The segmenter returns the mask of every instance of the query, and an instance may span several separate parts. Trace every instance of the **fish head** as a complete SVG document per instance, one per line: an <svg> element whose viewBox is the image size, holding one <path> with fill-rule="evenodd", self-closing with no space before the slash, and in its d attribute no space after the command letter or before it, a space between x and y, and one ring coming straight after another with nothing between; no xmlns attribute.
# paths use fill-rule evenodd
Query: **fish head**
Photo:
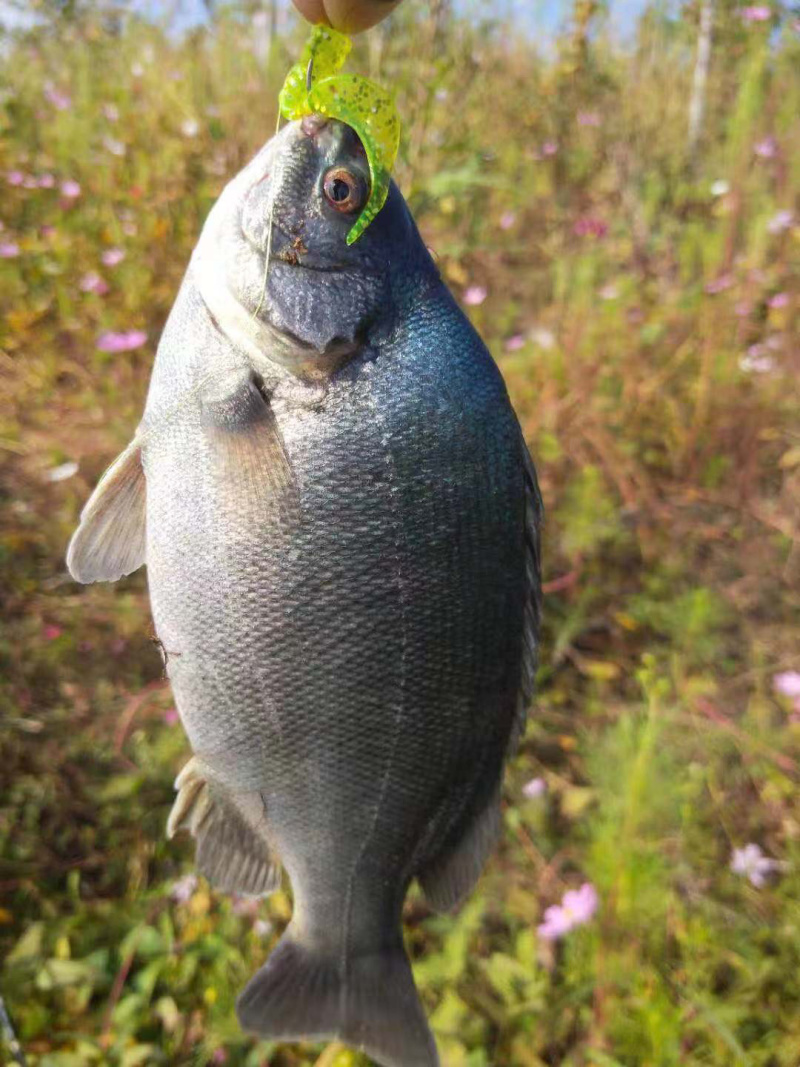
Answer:
<svg viewBox="0 0 800 1067"><path fill-rule="evenodd" d="M408 278L427 256L404 200L394 184L383 208L354 244L347 244L347 236L370 196L370 173L366 154L356 133L344 123L315 114L286 125L226 188L211 213L192 261L202 295L220 326L236 342L246 342L253 360L267 359L301 378L327 377L362 348L371 332L391 329L394 311L392 276Z"/></svg>

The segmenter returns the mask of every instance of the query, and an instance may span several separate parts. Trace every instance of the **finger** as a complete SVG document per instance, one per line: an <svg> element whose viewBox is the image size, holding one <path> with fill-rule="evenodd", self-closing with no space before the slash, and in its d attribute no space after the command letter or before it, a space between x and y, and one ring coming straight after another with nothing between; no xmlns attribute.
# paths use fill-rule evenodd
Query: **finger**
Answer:
<svg viewBox="0 0 800 1067"><path fill-rule="evenodd" d="M353 34L361 32L373 26L389 15L401 0L324 0L324 8L327 20L334 28L344 33ZM309 3L309 0L302 0L303 4ZM298 0L293 1L300 7Z"/></svg>
<svg viewBox="0 0 800 1067"><path fill-rule="evenodd" d="M295 6L303 17L311 23L315 25L320 23L329 24L324 5L323 0L292 0Z"/></svg>

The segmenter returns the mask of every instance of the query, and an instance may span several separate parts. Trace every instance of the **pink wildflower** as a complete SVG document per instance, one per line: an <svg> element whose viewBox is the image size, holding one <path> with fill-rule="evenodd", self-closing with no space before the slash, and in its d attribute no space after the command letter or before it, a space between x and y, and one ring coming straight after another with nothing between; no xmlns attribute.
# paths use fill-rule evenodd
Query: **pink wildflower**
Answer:
<svg viewBox="0 0 800 1067"><path fill-rule="evenodd" d="M598 127L600 124L600 116L596 112L584 111L577 114L577 121L580 126L587 127Z"/></svg>
<svg viewBox="0 0 800 1067"><path fill-rule="evenodd" d="M767 224L767 231L771 234L776 235L782 233L791 228L794 222L794 215L790 210L782 209L775 213Z"/></svg>
<svg viewBox="0 0 800 1067"><path fill-rule="evenodd" d="M184 904L190 899L198 885L198 880L195 874L190 873L173 883L170 893L170 897L175 903Z"/></svg>
<svg viewBox="0 0 800 1067"><path fill-rule="evenodd" d="M164 712L163 720L166 725L176 725L179 721L179 713L175 707L171 707Z"/></svg>
<svg viewBox="0 0 800 1067"><path fill-rule="evenodd" d="M111 122L116 122L119 118L119 112L117 107L113 104L109 103L105 103L102 107L102 113L107 120Z"/></svg>
<svg viewBox="0 0 800 1067"><path fill-rule="evenodd" d="M769 874L783 868L785 864L765 856L760 846L754 843L750 843L741 848L734 848L731 859L730 867L733 872L747 878L756 889L763 887Z"/></svg>
<svg viewBox="0 0 800 1067"><path fill-rule="evenodd" d="M512 228L516 220L516 214L511 211L506 211L500 216L499 223L501 229L506 230Z"/></svg>
<svg viewBox="0 0 800 1067"><path fill-rule="evenodd" d="M101 351L112 353L118 353L133 350L144 345L147 339L146 332L138 330L123 332L117 332L109 331L98 337L97 348Z"/></svg>
<svg viewBox="0 0 800 1067"><path fill-rule="evenodd" d="M235 915L241 917L254 919L258 914L260 907L260 899L256 897L249 897L236 894L232 900L232 910Z"/></svg>
<svg viewBox="0 0 800 1067"><path fill-rule="evenodd" d="M773 687L776 692L791 699L796 699L800 698L800 672L795 670L789 670L776 674L773 678Z"/></svg>
<svg viewBox="0 0 800 1067"><path fill-rule="evenodd" d="M541 152L544 157L551 157L557 154L558 150L558 146L556 142L552 141L545 141L541 147Z"/></svg>
<svg viewBox="0 0 800 1067"><path fill-rule="evenodd" d="M543 796L547 790L547 784L543 778L539 777L535 777L527 782L522 788L522 794L527 799L537 799Z"/></svg>
<svg viewBox="0 0 800 1067"><path fill-rule="evenodd" d="M123 249L117 248L112 248L103 252L101 256L102 264L108 267L113 267L122 262L125 258L125 253Z"/></svg>
<svg viewBox="0 0 800 1067"><path fill-rule="evenodd" d="M8 241L0 243L0 258L8 259L17 257L20 253L19 245L15 242L11 241Z"/></svg>
<svg viewBox="0 0 800 1067"><path fill-rule="evenodd" d="M225 1065L228 1061L228 1052L223 1048L218 1048L213 1054L211 1060L212 1064L217 1065Z"/></svg>
<svg viewBox="0 0 800 1067"><path fill-rule="evenodd" d="M590 236L598 239L604 237L608 231L608 226L604 221L596 217L590 216L585 216L576 220L573 226L573 231L576 235L581 237Z"/></svg>
<svg viewBox="0 0 800 1067"><path fill-rule="evenodd" d="M774 361L773 357L767 354L765 346L757 343L749 347L746 354L739 358L739 363L740 369L746 372L762 373L766 373L772 370L774 366Z"/></svg>
<svg viewBox="0 0 800 1067"><path fill-rule="evenodd" d="M98 295L104 295L109 291L109 287L105 280L95 271L90 271L83 276L79 284L81 291Z"/></svg>
<svg viewBox="0 0 800 1067"><path fill-rule="evenodd" d="M38 179L38 186L41 188L53 188L55 185L55 177L50 173L43 173Z"/></svg>
<svg viewBox="0 0 800 1067"><path fill-rule="evenodd" d="M742 19L747 22L761 22L769 20L772 15L772 11L768 6L762 5L748 6L742 9L741 14Z"/></svg>
<svg viewBox="0 0 800 1067"><path fill-rule="evenodd" d="M755 155L760 158L769 159L774 158L777 154L777 140L772 136L768 136L755 144L753 150Z"/></svg>
<svg viewBox="0 0 800 1067"><path fill-rule="evenodd" d="M778 292L771 297L768 301L768 307L772 309L780 309L789 305L789 294L785 292Z"/></svg>
<svg viewBox="0 0 800 1067"><path fill-rule="evenodd" d="M66 110L70 109L72 102L71 97L66 93L62 92L53 86L52 83L46 83L44 90L45 98L58 110Z"/></svg>
<svg viewBox="0 0 800 1067"><path fill-rule="evenodd" d="M518 351L524 347L526 340L525 336L522 334L515 334L507 339L505 343L505 349L510 352Z"/></svg>
<svg viewBox="0 0 800 1067"><path fill-rule="evenodd" d="M81 195L81 186L76 180L68 179L61 183L61 192L64 197L68 199L75 199Z"/></svg>
<svg viewBox="0 0 800 1067"><path fill-rule="evenodd" d="M13 170L8 172L6 178L8 184L14 186L19 186L23 185L25 178L24 173L18 170Z"/></svg>
<svg viewBox="0 0 800 1067"><path fill-rule="evenodd" d="M49 624L43 627L42 633L45 640L50 641L56 640L62 635L63 631L59 625Z"/></svg>
<svg viewBox="0 0 800 1067"><path fill-rule="evenodd" d="M474 285L469 287L464 291L463 298L463 302L469 306L477 306L483 303L487 297L488 293L485 287L478 285Z"/></svg>
<svg viewBox="0 0 800 1067"><path fill-rule="evenodd" d="M537 931L542 940L551 941L559 939L576 927L587 923L594 915L598 906L598 895L592 883L585 883L577 890L565 892L560 905L552 905L545 910L543 923L538 926Z"/></svg>
<svg viewBox="0 0 800 1067"><path fill-rule="evenodd" d="M733 278L731 274L726 273L709 282L705 287L705 292L710 295L715 295L729 289L733 284Z"/></svg>

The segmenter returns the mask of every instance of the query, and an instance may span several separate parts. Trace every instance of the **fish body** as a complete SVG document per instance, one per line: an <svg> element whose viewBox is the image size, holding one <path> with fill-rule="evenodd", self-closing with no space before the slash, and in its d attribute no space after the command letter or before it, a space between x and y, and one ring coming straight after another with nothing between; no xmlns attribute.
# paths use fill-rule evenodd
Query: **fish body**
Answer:
<svg viewBox="0 0 800 1067"><path fill-rule="evenodd" d="M324 200L332 172L366 183L364 155L347 127L315 118L287 126L226 189L208 220L160 342L144 418L133 443L99 485L70 548L70 568L82 580L115 576L146 560L153 615L177 704L195 756L181 778L171 829L187 823L197 839L197 865L222 889L260 895L276 887L283 867L293 887L294 915L281 941L239 1000L242 1025L274 1039L341 1037L388 1067L428 1067L438 1062L402 944L401 911L409 885L416 877L435 908L451 908L469 892L498 833L501 771L524 721L535 662L539 603L538 530L540 507L535 475L498 369L439 277L397 188L355 247L344 245L351 214Z"/></svg>

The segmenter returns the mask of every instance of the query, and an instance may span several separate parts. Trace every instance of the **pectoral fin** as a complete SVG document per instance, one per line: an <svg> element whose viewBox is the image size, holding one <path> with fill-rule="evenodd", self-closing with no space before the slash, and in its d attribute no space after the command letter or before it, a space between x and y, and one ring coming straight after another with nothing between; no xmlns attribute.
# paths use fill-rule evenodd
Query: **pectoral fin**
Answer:
<svg viewBox="0 0 800 1067"><path fill-rule="evenodd" d="M233 377L202 397L202 422L211 444L216 479L222 493L234 502L239 510L252 503L285 508L294 505L296 488L293 474L273 411L252 376L248 373L243 376Z"/></svg>
<svg viewBox="0 0 800 1067"><path fill-rule="evenodd" d="M71 539L66 558L67 566L74 579L79 582L114 581L137 570L145 561L145 479L139 446L135 438L105 472L82 512L79 526Z"/></svg>
<svg viewBox="0 0 800 1067"><path fill-rule="evenodd" d="M178 793L167 823L167 835L170 839L180 829L187 828L197 840L196 866L215 887L225 892L235 892L252 896L268 895L280 885L280 866L265 841L256 831L236 804L214 785L201 761L194 757L184 767L175 783Z"/></svg>

